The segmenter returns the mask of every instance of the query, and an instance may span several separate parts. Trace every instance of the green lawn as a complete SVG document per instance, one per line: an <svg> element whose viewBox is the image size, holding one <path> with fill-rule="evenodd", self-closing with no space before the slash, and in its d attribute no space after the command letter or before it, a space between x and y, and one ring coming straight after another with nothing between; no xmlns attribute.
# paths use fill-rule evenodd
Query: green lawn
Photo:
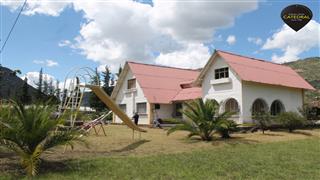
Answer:
<svg viewBox="0 0 320 180"><path fill-rule="evenodd" d="M219 179L315 179L320 179L320 143L319 138L309 138L309 139L280 142L256 144L240 144L228 145L210 150L206 149L187 153L169 154L163 155L159 154L152 156L110 157L90 158L79 160L74 160L68 161L63 164L63 168L56 168L57 165L61 166L62 164L50 164L57 170L45 170L48 172L42 172L38 179L122 179ZM1 179L14 179L18 178L2 173Z"/></svg>

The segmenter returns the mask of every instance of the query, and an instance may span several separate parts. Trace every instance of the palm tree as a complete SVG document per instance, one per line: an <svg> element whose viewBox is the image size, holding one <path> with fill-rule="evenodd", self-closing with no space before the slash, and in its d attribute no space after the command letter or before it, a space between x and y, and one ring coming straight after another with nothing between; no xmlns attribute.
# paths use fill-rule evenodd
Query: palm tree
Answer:
<svg viewBox="0 0 320 180"><path fill-rule="evenodd" d="M2 107L0 110L0 144L15 153L20 157L22 167L25 169L28 176L36 176L41 160L40 158L43 152L59 145L70 145L73 149L73 141L79 141L83 142L80 138L80 133L75 130L58 130L57 126L64 122L61 118L52 118L52 112L54 112L54 108L46 104L31 105L27 108L23 105L12 101L12 106Z"/></svg>
<svg viewBox="0 0 320 180"><path fill-rule="evenodd" d="M184 120L179 124L169 129L167 133L168 135L178 130L189 131L190 133L188 137L196 136L200 136L202 140L207 141L212 140L213 133L217 132L223 136L221 137L229 137L229 132L236 123L231 123L229 119L233 113L225 112L220 114L218 113L219 109L219 105L216 101L210 100L206 100L204 103L202 99L198 99L185 104L187 108L181 112L189 119Z"/></svg>

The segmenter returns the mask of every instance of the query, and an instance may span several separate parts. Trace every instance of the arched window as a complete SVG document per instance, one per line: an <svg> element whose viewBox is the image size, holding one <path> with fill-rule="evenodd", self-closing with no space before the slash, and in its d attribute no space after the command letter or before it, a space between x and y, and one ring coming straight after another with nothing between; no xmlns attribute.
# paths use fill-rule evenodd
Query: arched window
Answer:
<svg viewBox="0 0 320 180"><path fill-rule="evenodd" d="M268 111L268 107L266 102L262 99L257 99L253 102L252 109L252 115L255 115L259 113L266 113Z"/></svg>
<svg viewBox="0 0 320 180"><path fill-rule="evenodd" d="M228 112L232 112L237 113L239 112L239 108L238 103L236 100L237 99L232 98L230 99L228 99L225 104L225 111Z"/></svg>
<svg viewBox="0 0 320 180"><path fill-rule="evenodd" d="M271 104L271 110L270 108L271 114L271 115L275 116L281 113L282 112L284 112L284 107L282 103L280 102L282 101L276 100Z"/></svg>

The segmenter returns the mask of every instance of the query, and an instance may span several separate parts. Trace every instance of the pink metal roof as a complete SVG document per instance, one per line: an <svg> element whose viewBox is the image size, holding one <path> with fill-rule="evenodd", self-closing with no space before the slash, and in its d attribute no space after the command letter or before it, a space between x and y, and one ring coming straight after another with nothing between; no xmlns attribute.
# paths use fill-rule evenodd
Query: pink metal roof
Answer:
<svg viewBox="0 0 320 180"><path fill-rule="evenodd" d="M261 83L274 85L278 85L288 87L306 89L311 90L315 89L304 79L296 72L288 66L277 64L243 56L221 51L217 51L217 54L223 58L243 81L248 81Z"/></svg>
<svg viewBox="0 0 320 180"><path fill-rule="evenodd" d="M174 97L173 101L182 101L195 99L203 97L202 96L202 91L201 87L193 87L191 88L187 88L183 89Z"/></svg>
<svg viewBox="0 0 320 180"><path fill-rule="evenodd" d="M192 81L196 79L200 72L196 70L183 69L170 67L151 65L132 62L128 62L128 64L143 91L145 96L150 103L171 103L176 95L183 89L179 86L181 82L187 82Z"/></svg>

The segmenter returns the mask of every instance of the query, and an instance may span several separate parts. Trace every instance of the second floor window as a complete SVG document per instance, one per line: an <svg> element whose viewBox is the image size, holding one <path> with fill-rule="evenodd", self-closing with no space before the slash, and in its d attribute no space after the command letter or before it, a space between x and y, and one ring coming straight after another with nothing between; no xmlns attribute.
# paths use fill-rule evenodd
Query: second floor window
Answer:
<svg viewBox="0 0 320 180"><path fill-rule="evenodd" d="M135 89L136 87L136 79L130 79L128 80L127 89Z"/></svg>
<svg viewBox="0 0 320 180"><path fill-rule="evenodd" d="M229 76L229 74L228 67L223 68L215 69L215 79L228 78Z"/></svg>

